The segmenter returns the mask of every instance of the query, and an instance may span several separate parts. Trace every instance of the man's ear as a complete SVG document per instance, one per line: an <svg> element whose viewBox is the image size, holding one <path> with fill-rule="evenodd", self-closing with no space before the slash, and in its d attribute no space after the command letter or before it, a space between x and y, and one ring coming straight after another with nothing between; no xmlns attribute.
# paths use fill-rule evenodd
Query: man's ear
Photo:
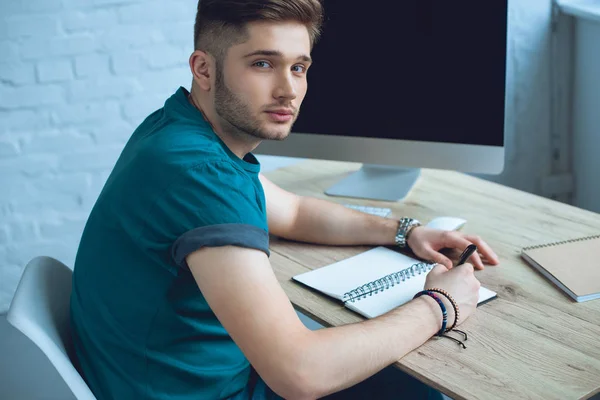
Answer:
<svg viewBox="0 0 600 400"><path fill-rule="evenodd" d="M211 71L214 71L214 58L207 53L200 50L195 50L190 57L189 62L194 81L201 89L208 92L212 89L211 76Z"/></svg>

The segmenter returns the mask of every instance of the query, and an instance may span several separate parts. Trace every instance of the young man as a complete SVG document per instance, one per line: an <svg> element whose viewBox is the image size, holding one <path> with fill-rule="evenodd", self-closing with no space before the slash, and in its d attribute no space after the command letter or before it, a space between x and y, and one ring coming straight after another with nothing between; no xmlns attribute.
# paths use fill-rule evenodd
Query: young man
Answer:
<svg viewBox="0 0 600 400"><path fill-rule="evenodd" d="M427 295L378 318L341 327L310 331L304 327L275 277L269 262L268 232L291 240L336 245L388 245L404 239L417 256L441 263L428 274L427 286L443 288L457 300L462 323L476 308L479 284L469 263L453 269L450 261L437 251L443 248L463 249L474 242L490 264L498 263L495 254L480 238L445 232L414 225L410 231L395 221L365 214L326 201L297 196L281 189L259 174L260 166L251 152L263 140L283 140L289 134L306 92L311 49L318 35L323 12L318 0L202 0L198 7L194 52L190 59L193 81L191 93L182 88L166 101L164 107L150 115L133 133L97 201L87 223L75 262L71 311L76 354L85 379L99 399L203 399L237 398L317 398L337 392L344 397L352 393L343 391L371 377L429 339L441 328L441 307ZM406 386L400 380L411 381L397 370L394 393L414 399L418 385ZM470 258L477 269L484 268L479 254Z"/></svg>

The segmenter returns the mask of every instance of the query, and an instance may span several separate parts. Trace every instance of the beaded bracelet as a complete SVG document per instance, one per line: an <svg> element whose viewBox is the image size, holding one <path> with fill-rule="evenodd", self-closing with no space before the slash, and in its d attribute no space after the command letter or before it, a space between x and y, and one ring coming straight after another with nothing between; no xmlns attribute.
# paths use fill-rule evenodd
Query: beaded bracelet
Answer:
<svg viewBox="0 0 600 400"><path fill-rule="evenodd" d="M455 301L450 294L446 291L442 289L436 288L428 288L430 289L426 289L426 291L435 292L440 294L447 298L451 304L453 308L455 317L452 326L446 329L446 332L453 330L456 326L459 319L460 313L459 309Z"/></svg>
<svg viewBox="0 0 600 400"><path fill-rule="evenodd" d="M455 312L455 319L453 325L449 328L448 328L446 332L453 331L457 332L463 335L463 340L466 341L469 339L467 333L461 330L455 329L460 315L460 311L455 301L450 294L442 289L436 288L431 289L426 289L430 291L439 293L445 296L451 303ZM461 341L455 340L464 347L464 343L460 342Z"/></svg>
<svg viewBox="0 0 600 400"><path fill-rule="evenodd" d="M446 332L447 318L447 311L445 305L444 305L442 300L435 294L431 291L426 290L419 292L412 298L415 299L423 295L428 295L434 299L436 300L436 301L439 305L442 311L443 317L442 322L442 326L440 330L436 335L437 336L441 336Z"/></svg>
<svg viewBox="0 0 600 400"><path fill-rule="evenodd" d="M467 339L467 335L465 332L454 329L457 319L455 316L455 323L450 329L446 330L447 318L447 311L445 306L439 297L435 294L433 290L424 290L418 293L412 298L415 299L423 295L428 295L436 300L442 309L443 317L442 327L436 336L440 337L444 337L450 339L454 341L465 349L466 349L465 344L461 341L457 339L447 335L445 333L453 329L460 333L464 336L464 341L468 340ZM459 315L456 312L459 310L456 307L455 315ZM453 309L455 306L452 298Z"/></svg>

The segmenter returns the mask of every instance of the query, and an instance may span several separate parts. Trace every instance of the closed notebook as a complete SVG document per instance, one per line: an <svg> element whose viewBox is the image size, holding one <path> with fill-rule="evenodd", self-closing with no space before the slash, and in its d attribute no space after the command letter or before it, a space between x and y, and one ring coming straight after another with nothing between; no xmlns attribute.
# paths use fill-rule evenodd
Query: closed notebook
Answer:
<svg viewBox="0 0 600 400"><path fill-rule="evenodd" d="M368 318L375 318L411 300L416 293L424 289L426 276L435 264L425 263L384 247L376 247L363 253L321 268L294 276L294 280L308 286L344 303L346 307ZM481 286L479 294L479 304L496 297L496 293Z"/></svg>
<svg viewBox="0 0 600 400"><path fill-rule="evenodd" d="M600 298L600 235L598 235L528 247L522 249L521 256L532 266L577 302L581 302Z"/></svg>

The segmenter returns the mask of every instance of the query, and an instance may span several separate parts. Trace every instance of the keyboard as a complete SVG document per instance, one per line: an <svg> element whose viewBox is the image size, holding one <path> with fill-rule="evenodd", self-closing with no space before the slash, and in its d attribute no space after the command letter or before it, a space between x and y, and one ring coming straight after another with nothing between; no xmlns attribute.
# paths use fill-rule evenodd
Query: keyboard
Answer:
<svg viewBox="0 0 600 400"><path fill-rule="evenodd" d="M344 204L344 206L353 209L366 213L383 217L387 217L393 211L389 208L375 207L350 204Z"/></svg>

